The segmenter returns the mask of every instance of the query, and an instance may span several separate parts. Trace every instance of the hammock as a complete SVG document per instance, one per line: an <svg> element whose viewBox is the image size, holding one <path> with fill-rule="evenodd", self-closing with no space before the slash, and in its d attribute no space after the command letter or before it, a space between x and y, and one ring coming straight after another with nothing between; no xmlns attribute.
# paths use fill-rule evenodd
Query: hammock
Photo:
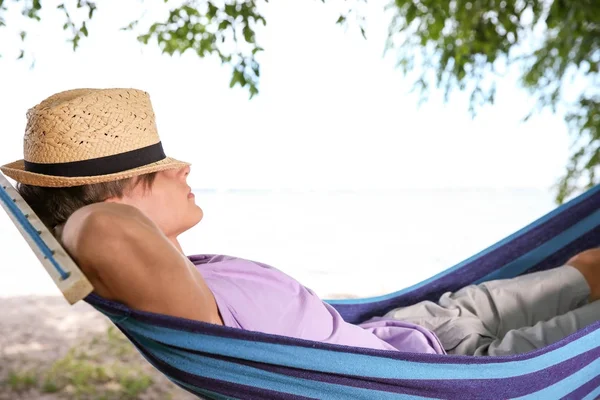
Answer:
<svg viewBox="0 0 600 400"><path fill-rule="evenodd" d="M439 398L462 399L502 399L509 398L532 399L594 399L600 397L600 321L547 347L521 355L496 357L479 357L392 352L321 343L230 328L134 310L91 293L85 300L110 318L125 334L150 363L183 388L199 396L214 399L424 399ZM356 323L398 307L424 300L437 300L442 293L456 290L469 284L510 277L558 266L579 251L600 245L600 185L557 209L516 233L461 263L419 284L385 296L354 300L329 301L348 322ZM0 200L6 199L0 187Z"/></svg>

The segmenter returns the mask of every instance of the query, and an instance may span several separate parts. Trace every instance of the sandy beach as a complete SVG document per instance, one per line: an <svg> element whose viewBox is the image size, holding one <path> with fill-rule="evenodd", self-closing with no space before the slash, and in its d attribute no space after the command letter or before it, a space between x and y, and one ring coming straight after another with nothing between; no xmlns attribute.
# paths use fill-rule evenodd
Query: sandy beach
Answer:
<svg viewBox="0 0 600 400"><path fill-rule="evenodd" d="M82 399L91 398L118 399L166 399L183 400L196 398L175 386L144 360L128 341L114 328L109 320L83 301L71 306L60 296L18 296L0 298L0 310L2 317L0 328L0 400L27 399Z"/></svg>

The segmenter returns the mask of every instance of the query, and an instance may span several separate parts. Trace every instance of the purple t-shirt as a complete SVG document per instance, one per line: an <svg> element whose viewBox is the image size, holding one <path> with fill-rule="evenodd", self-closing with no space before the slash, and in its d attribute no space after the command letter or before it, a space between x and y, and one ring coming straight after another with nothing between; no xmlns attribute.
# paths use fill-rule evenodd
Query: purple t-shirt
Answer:
<svg viewBox="0 0 600 400"><path fill-rule="evenodd" d="M445 354L438 338L430 331L422 327L397 320L377 317L358 325L347 323L332 306L324 302L313 292L282 272L266 264L225 255L205 255L189 256L190 260L195 264L214 296L225 326L327 343L375 349L422 353Z"/></svg>

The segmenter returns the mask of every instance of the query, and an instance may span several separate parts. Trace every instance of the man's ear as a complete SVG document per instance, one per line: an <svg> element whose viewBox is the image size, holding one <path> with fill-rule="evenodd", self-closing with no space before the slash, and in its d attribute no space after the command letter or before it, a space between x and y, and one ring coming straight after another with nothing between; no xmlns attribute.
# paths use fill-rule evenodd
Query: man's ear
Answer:
<svg viewBox="0 0 600 400"><path fill-rule="evenodd" d="M62 235L64 227L64 223L59 225L58 225L53 229L53 233L55 237L60 243L62 246Z"/></svg>

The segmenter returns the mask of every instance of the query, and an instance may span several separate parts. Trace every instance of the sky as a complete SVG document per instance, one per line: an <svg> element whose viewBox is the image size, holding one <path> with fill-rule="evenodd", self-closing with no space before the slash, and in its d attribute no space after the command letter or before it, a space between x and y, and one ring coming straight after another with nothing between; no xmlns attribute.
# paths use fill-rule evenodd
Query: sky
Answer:
<svg viewBox="0 0 600 400"><path fill-rule="evenodd" d="M258 32L257 41L266 50L258 56L262 67L259 95L250 101L247 89L229 88L230 69L214 58L200 59L192 54L171 57L161 54L156 45L142 46L132 33L118 30L142 14L139 0L102 2L78 50L73 52L62 29L63 15L55 9L44 9L41 24L23 19L15 8L7 18L9 27L0 30L0 165L22 158L22 141L28 109L56 92L76 88L134 87L150 93L163 145L169 156L193 162L189 183L196 189L392 190L396 189L525 188L548 190L563 173L569 155L569 137L562 116L545 111L522 123L534 102L517 84L518 71L513 71L500 83L495 105L482 108L475 120L469 116L467 94L454 94L446 104L441 92L433 91L428 102L418 107L419 95L410 92L413 81L395 68L394 53L383 56L387 24L382 10L374 6L368 10L366 41L356 29L347 31L335 24L340 10L316 0L281 0L270 2L263 10L269 24ZM314 204L314 226L307 222L305 204L284 213L270 203L237 198L229 207L207 204L204 224L188 251L230 254L270 261L312 285L330 285L320 274L310 275L311 264L301 261L319 254L325 271L336 265L355 266L360 272L361 260L338 260L347 253L347 237L369 238L352 245L371 262L373 254L394 260L397 243L407 237L421 244L429 243L431 230L449 239L439 243L455 244L461 240L473 247L478 238L488 244L541 215L550 205L540 201L529 202L510 194L511 204L503 204L498 195L481 202L481 213L472 215L472 207L453 205L434 196L415 211L416 226L392 220L384 211L380 223L394 225L391 232L355 226L354 218L370 218L377 209L401 212L400 207L377 198L354 208L351 204ZM48 276L41 273L34 256L7 221L8 217L0 215L0 241L9 252L9 260L0 271L0 293L58 293ZM433 205L441 214L454 216L462 222L441 224L452 232L441 231L438 219L418 216ZM164 3L145 1L154 8L144 11L149 22L164 18ZM16 61L19 49L18 29L27 28L25 61ZM353 292L352 280L345 274L343 280L332 274L341 291ZM491 223L486 219L496 215L495 208L512 210ZM249 217L235 217L240 213L262 216L257 223ZM271 245L282 239L291 248ZM448 255L450 250L437 248L436 254ZM264 232L257 234L254 227L264 225ZM419 246L407 245L418 256ZM464 247L466 255L473 253L471 247ZM418 269L428 277L429 269ZM326 237L314 235L315 228ZM238 242L231 234L239 231ZM360 273L356 282L365 281Z"/></svg>
<svg viewBox="0 0 600 400"><path fill-rule="evenodd" d="M505 188L511 187L550 188L563 173L569 153L569 137L562 116L545 111L523 124L522 120L535 102L518 85L516 71L512 71L500 84L495 105L482 108L475 120L469 115L467 94L454 94L446 104L440 92L434 91L427 103L419 107L417 94L409 92L413 81L395 68L393 53L383 56L387 20L381 9L368 9L367 41L355 30L345 30L335 24L339 10L318 1L287 0L269 3L264 9L268 24L256 38L265 51L259 58L262 66L259 96L249 101L247 89L229 88L230 69L214 59L200 59L192 54L171 57L161 54L156 45L142 46L132 33L118 30L141 14L139 1L103 2L89 27L90 37L82 39L79 50L73 52L62 29L63 18L59 11L46 9L39 24L23 20L17 25L9 25L18 15L13 13L7 28L0 30L0 117L3 142L0 146L0 160L2 164L21 158L26 110L55 92L80 87L134 87L150 92L163 145L169 156L192 162L191 185L196 188L335 189L382 189L478 187ZM24 62L14 60L18 54L17 26L29 27L26 45L29 53ZM163 9L154 9L145 13L148 21L161 18ZM35 57L35 67L29 68L31 57Z"/></svg>

